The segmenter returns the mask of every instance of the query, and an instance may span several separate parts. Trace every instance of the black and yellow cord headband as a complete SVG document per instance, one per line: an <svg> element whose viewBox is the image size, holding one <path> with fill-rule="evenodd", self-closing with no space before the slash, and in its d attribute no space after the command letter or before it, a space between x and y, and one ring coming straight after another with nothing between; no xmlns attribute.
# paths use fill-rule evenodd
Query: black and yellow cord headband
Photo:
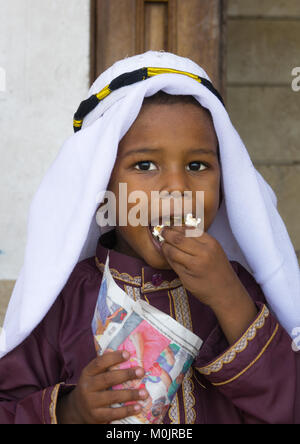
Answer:
<svg viewBox="0 0 300 444"><path fill-rule="evenodd" d="M82 101L74 116L73 125L74 131L76 132L80 130L82 126L83 120L99 103L102 100L112 92L122 87L127 86L154 76L160 74L164 74L168 73L185 75L201 83L211 91L221 102L224 105L223 99L219 93L214 87L210 81L197 75L182 71L166 68L153 68L149 67L147 68L143 68L130 72L122 74L113 80L112 80L110 84L105 87L98 93L93 95L86 100Z"/></svg>

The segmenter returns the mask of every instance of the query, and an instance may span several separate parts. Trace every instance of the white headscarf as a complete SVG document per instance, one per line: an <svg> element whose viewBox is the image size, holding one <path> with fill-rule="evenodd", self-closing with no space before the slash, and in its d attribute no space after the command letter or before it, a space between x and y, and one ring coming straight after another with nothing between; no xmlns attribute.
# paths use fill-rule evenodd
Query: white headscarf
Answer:
<svg viewBox="0 0 300 444"><path fill-rule="evenodd" d="M95 254L96 246L100 233L95 218L95 213L107 187L116 158L119 142L136 119L144 98L162 90L169 94L192 95L211 113L219 143L221 166L221 181L224 197L215 219L207 232L220 242L229 260L235 260L242 264L253 276L262 289L269 305L281 324L292 337L293 328L300 326L300 276L297 258L286 228L277 210L277 200L273 191L253 165L245 147L220 100L204 85L185 75L168 73L159 75L116 90L104 99L85 117L81 130L66 140L40 185L31 203L29 214L27 240L24 262L12 294L0 339L0 358L23 341L44 317L65 285L76 263ZM144 54L124 59L116 63L102 74L94 83L89 92L89 96L98 92L120 75L144 67L162 67L188 72L209 79L205 71L192 61L170 53L149 51Z"/></svg>

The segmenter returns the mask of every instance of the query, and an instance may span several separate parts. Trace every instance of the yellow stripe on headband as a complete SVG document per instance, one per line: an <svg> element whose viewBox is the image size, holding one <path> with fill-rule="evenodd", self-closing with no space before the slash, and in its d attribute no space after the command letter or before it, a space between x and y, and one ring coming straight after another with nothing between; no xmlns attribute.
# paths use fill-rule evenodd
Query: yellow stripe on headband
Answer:
<svg viewBox="0 0 300 444"><path fill-rule="evenodd" d="M108 85L102 89L97 95L96 93L96 96L98 99L100 101L109 95L111 91L109 88L109 85Z"/></svg>
<svg viewBox="0 0 300 444"><path fill-rule="evenodd" d="M175 69L159 68L147 68L147 72L149 77L151 77L160 74L164 74L169 73L185 75L201 83L201 79L196 75L188 72L176 70Z"/></svg>
<svg viewBox="0 0 300 444"><path fill-rule="evenodd" d="M73 126L77 127L81 127L81 126L83 122L83 120L73 120Z"/></svg>

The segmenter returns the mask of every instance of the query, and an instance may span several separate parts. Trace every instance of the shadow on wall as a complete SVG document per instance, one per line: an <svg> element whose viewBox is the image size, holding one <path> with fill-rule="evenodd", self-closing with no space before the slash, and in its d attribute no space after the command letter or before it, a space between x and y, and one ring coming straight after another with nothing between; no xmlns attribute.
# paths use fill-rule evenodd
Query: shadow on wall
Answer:
<svg viewBox="0 0 300 444"><path fill-rule="evenodd" d="M16 281L14 280L0 280L0 326L4 325L3 324L4 319L9 300L14 287Z"/></svg>

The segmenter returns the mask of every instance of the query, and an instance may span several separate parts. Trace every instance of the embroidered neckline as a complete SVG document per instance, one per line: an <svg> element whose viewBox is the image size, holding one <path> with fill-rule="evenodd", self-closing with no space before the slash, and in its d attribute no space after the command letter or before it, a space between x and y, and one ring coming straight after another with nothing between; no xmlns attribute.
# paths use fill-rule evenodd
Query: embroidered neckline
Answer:
<svg viewBox="0 0 300 444"><path fill-rule="evenodd" d="M144 268L142 268L142 276L133 276L128 273L124 272L120 272L116 269L110 267L110 272L114 278L122 281L128 284L135 285L141 287L141 293L155 292L153 291L172 289L181 286L182 284L179 278L176 278L171 281L163 280L159 286L155 286L151 281L144 282ZM103 273L104 271L105 264L99 261L98 257L95 255L95 262L98 269Z"/></svg>

